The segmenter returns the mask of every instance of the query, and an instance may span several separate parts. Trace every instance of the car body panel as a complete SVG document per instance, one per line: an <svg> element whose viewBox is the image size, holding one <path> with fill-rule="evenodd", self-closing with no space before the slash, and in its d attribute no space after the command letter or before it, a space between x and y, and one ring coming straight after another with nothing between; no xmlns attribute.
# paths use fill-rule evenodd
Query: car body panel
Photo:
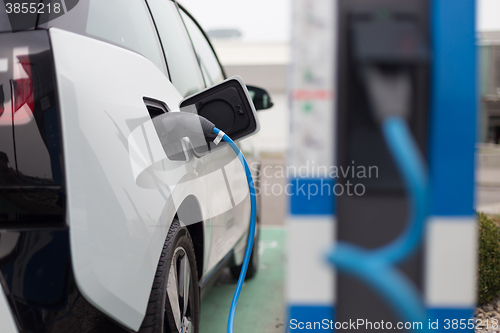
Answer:
<svg viewBox="0 0 500 333"><path fill-rule="evenodd" d="M97 40L57 29L50 29L59 94L67 185L68 221L70 228L71 248L75 278L83 295L95 306L126 326L136 330L140 327L146 307L154 275L164 241L175 212L173 203L168 205L161 190L138 187L133 176L128 144L128 138L132 129L151 120L142 97L151 97L171 105L177 105L182 98L165 76L150 61L135 53ZM192 171L193 164L186 163L181 166L186 174ZM143 126L149 137L154 137L154 127Z"/></svg>

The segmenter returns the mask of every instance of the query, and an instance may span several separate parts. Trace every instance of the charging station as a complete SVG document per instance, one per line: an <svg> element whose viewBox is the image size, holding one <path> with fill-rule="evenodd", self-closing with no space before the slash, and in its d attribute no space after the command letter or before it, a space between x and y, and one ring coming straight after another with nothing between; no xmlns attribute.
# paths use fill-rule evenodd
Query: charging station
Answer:
<svg viewBox="0 0 500 333"><path fill-rule="evenodd" d="M289 200L289 256L287 284L289 330L323 331L344 323L375 323L371 326L341 326L342 331L376 332L382 329L375 324L389 321L393 326L385 329L405 331L474 331L470 325L476 302L477 233L474 212L474 160L477 114L475 16L475 0L339 0L334 2L317 0L294 0L294 20L293 67L291 74L292 127L289 166L308 170L307 175L289 175L289 182L294 190ZM406 137L411 144L397 148L404 140L388 134L389 122L396 119L408 130ZM413 177L404 171L405 158L408 168L420 164L421 196L419 201L411 186ZM334 267L326 261L327 245L332 246ZM391 283L380 274L384 271L397 282ZM361 183L363 191L346 191ZM412 325L412 318L422 322L422 327ZM324 319L333 321L328 329L325 324ZM324 52L318 52L318 44Z"/></svg>

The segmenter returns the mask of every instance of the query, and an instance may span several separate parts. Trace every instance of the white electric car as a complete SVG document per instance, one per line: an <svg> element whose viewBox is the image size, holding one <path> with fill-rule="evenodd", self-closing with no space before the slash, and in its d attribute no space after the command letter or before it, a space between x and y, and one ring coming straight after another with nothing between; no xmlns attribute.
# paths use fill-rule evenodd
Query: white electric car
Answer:
<svg viewBox="0 0 500 333"><path fill-rule="evenodd" d="M194 146L189 137L179 138L173 151L166 148L163 140L177 129L164 127L159 120L177 112L198 112L236 140L250 136L260 129L251 97L258 110L270 107L269 97L264 90L254 87L244 88L239 78L225 79L225 74L206 36L194 19L173 0L51 0L18 2L0 1L0 285L0 332L199 332L200 297L228 265L236 277L242 262L248 233L250 214L250 196L244 170L234 152L225 143L215 147L209 134L202 145ZM247 277L257 273L257 255L254 249Z"/></svg>

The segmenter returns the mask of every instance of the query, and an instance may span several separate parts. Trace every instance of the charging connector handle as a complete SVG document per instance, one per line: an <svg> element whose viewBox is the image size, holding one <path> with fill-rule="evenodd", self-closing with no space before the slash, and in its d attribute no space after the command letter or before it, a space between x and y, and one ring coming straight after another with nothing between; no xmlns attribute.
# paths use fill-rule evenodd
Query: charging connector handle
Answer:
<svg viewBox="0 0 500 333"><path fill-rule="evenodd" d="M389 117L400 117L406 119L409 115L411 96L411 81L409 73L403 69L383 69L377 66L364 66L364 70L362 70L363 79L365 80L368 97L371 103L375 117L380 122Z"/></svg>

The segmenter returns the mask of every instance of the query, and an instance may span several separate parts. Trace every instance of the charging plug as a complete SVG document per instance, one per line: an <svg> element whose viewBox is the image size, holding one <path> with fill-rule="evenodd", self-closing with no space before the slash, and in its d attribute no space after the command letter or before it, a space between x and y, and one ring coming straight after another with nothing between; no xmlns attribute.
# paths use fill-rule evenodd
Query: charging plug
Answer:
<svg viewBox="0 0 500 333"><path fill-rule="evenodd" d="M369 101L376 119L381 122L389 117L399 117L405 119L409 117L410 104L411 100L411 81L409 71L405 69L385 69L380 66L367 66L362 72L363 74Z"/></svg>

